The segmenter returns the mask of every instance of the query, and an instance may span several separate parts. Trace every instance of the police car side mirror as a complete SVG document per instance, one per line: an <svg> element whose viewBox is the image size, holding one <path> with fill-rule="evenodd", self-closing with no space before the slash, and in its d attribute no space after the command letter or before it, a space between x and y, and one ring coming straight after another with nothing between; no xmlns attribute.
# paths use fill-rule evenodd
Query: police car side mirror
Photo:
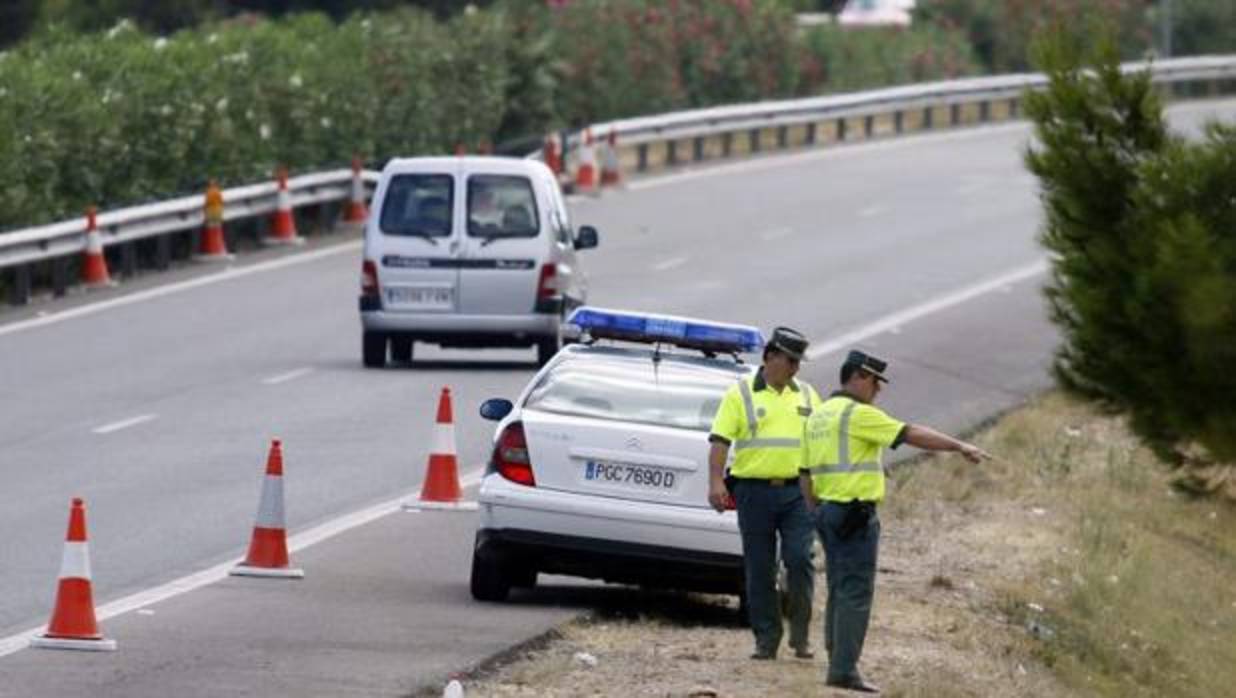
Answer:
<svg viewBox="0 0 1236 698"><path fill-rule="evenodd" d="M513 410L513 403L508 400L500 398L487 399L482 403L479 410L480 416L487 420L494 421L499 421L508 415Z"/></svg>
<svg viewBox="0 0 1236 698"><path fill-rule="evenodd" d="M599 241L599 235L597 230L591 226L581 226L578 231L574 243L574 248L578 250L597 248Z"/></svg>

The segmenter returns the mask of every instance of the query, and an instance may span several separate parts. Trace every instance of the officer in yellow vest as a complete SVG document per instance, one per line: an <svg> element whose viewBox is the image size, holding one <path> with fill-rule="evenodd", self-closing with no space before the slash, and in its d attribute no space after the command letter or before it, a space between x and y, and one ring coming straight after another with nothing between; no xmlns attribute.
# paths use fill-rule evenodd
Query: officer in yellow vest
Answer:
<svg viewBox="0 0 1236 698"><path fill-rule="evenodd" d="M812 386L794 379L809 342L799 332L782 327L775 329L764 350L762 367L752 376L739 380L724 396L711 428L709 503L720 513L726 509L732 494L737 513L742 542L748 615L756 644L752 659L775 659L783 632L776 587L777 540L780 536L780 554L787 571L787 613L790 623L789 643L798 658L810 659L809 632L814 582L812 555L811 524L798 483L798 473L804 465L802 442L806 418L822 401ZM725 468L731 445L736 453L727 478Z"/></svg>
<svg viewBox="0 0 1236 698"><path fill-rule="evenodd" d="M850 351L840 371L842 389L832 394L808 419L805 441L805 467L801 470L800 483L815 526L824 545L828 591L824 628L825 644L829 657L826 685L873 693L880 690L860 677L857 666L865 638L873 596L880 526L876 511L885 494L885 477L882 457L884 448L895 448L904 443L931 451L957 451L974 464L989 456L984 450L924 426L900 422L873 405L886 379L887 363L860 351Z"/></svg>

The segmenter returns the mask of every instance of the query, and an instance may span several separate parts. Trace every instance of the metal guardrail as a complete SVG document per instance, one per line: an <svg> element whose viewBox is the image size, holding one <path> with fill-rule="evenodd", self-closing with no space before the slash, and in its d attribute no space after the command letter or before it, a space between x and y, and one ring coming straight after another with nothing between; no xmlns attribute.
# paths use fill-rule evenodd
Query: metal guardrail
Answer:
<svg viewBox="0 0 1236 698"><path fill-rule="evenodd" d="M746 155L766 149L782 149L1019 118L1022 92L1047 84L1044 75L1020 74L910 85L849 94L718 107L612 121L591 126L592 133L602 137L613 131L619 141L618 154L625 171L645 172L687 163ZM11 270L10 302L28 302L31 265L80 253L85 249L85 216L78 219L0 234L0 272ZM98 225L105 247L154 238L166 249L168 235L201 228L203 221L203 198L199 195L99 213ZM1205 85L1207 95L1236 90L1236 56L1206 56L1162 61L1149 66L1155 82L1179 93L1191 85ZM351 169L341 169L293 177L288 181L294 207L345 201L350 193ZM225 220L251 218L274 212L276 207L276 184L271 182L224 190ZM368 187L375 184L379 173L367 170L362 175ZM568 137L568 150L577 150L581 133ZM1147 63L1125 64L1125 71L1146 69Z"/></svg>
<svg viewBox="0 0 1236 698"><path fill-rule="evenodd" d="M643 172L692 162L745 154L766 149L795 147L1020 118L1020 99L1025 90L1045 87L1048 78L1041 74L1018 74L918 84L847 94L700 109L600 123L589 127L594 137L603 138L613 131L617 136L619 156L625 170ZM1128 63L1121 67L1127 72L1150 69L1153 81L1174 91L1182 91L1191 85L1205 85L1208 94L1236 91L1236 55L1173 59L1151 63ZM568 138L568 150L576 150L581 140L580 132Z"/></svg>

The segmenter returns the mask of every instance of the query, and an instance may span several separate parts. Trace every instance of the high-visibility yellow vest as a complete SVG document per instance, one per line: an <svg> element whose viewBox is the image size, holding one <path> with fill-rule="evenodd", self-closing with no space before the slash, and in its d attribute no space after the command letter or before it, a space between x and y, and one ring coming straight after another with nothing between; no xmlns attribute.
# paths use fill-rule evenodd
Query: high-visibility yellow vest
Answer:
<svg viewBox="0 0 1236 698"><path fill-rule="evenodd" d="M899 445L906 423L894 419L875 406L863 403L844 393L834 393L808 418L805 437L803 470L811 475L814 495L821 500L847 502L854 500L878 502L885 497L885 480L882 460L884 448Z"/></svg>
<svg viewBox="0 0 1236 698"><path fill-rule="evenodd" d="M818 393L807 383L793 380L779 393L765 383L762 371L740 380L727 391L714 418L711 434L732 445L735 454L729 473L734 477L767 479L796 478L803 465L803 436L806 419L821 402Z"/></svg>

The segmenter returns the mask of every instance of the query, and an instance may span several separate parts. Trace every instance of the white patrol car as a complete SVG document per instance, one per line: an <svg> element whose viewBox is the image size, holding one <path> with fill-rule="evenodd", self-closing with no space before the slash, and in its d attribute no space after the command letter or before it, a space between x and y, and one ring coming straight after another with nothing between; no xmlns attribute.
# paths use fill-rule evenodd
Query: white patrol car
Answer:
<svg viewBox="0 0 1236 698"><path fill-rule="evenodd" d="M471 593L477 600L504 601L512 587L533 587L540 572L663 588L741 595L743 587L741 543L734 511L718 514L709 506L708 432L725 390L756 368L740 361L740 354L759 351L765 343L759 329L690 319L582 307L567 320L580 331L581 343L569 345L536 375L515 402L492 398L481 405L481 416L498 422L493 453L479 491L480 514L471 572ZM623 340L640 344L602 344L599 340Z"/></svg>

